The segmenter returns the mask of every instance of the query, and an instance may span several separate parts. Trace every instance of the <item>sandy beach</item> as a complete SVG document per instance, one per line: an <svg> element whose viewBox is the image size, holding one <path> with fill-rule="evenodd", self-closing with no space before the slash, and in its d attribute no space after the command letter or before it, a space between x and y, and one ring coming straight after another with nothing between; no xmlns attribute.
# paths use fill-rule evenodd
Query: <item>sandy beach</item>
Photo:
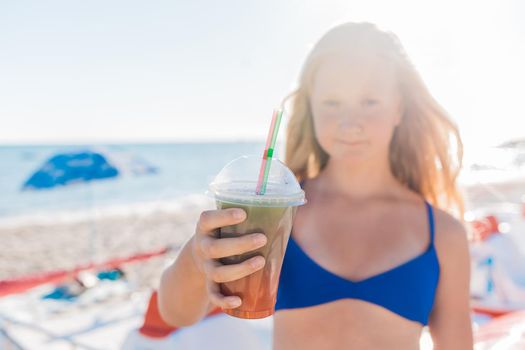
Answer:
<svg viewBox="0 0 525 350"><path fill-rule="evenodd" d="M134 264L127 264L126 269L132 274L140 270L141 278L140 284L154 285L164 265L170 258L175 256L184 243L193 233L201 211L213 208L213 201L202 195L193 195L171 202L151 203L110 208L77 215L56 214L40 218L36 217L25 219L20 218L15 221L0 223L0 237L2 244L0 271L0 280L12 278L61 269L70 269L81 264L86 264L92 261L102 262L107 260L160 249L164 247L172 248L169 255Z"/></svg>
<svg viewBox="0 0 525 350"><path fill-rule="evenodd" d="M3 249L0 255L0 280L12 278L61 269L71 269L79 265L91 262L103 262L109 260L157 250L166 247L171 248L168 257L174 257L187 239L194 233L195 225L201 212L208 209L214 209L214 201L205 195L195 194L171 201L161 201L92 209L84 212L59 212L46 215L36 215L0 221L0 237ZM482 188L475 187L465 191L467 202L467 208L478 208L478 197L489 192ZM147 261L134 264L134 269L138 269L137 265L143 268L152 262ZM167 260L165 256L161 258L152 258L151 261L157 261L162 264Z"/></svg>

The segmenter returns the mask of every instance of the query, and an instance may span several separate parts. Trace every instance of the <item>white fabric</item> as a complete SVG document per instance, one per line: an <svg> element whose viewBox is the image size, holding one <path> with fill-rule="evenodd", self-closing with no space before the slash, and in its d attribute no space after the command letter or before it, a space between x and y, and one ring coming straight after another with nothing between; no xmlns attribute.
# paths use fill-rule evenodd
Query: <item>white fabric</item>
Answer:
<svg viewBox="0 0 525 350"><path fill-rule="evenodd" d="M189 327L178 330L171 335L165 338L157 339L144 336L137 331L132 332L123 344L122 350L171 350L175 349L196 350L206 349L221 350L271 350L272 346L272 334L273 322L272 317L256 320L246 320L232 317L225 314L218 314L205 319Z"/></svg>

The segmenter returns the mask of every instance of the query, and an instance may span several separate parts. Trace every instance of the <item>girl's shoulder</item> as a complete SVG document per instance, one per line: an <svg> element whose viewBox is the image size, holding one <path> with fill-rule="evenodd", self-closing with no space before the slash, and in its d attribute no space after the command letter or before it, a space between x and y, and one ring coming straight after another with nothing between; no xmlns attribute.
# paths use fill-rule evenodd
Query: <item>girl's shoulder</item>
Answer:
<svg viewBox="0 0 525 350"><path fill-rule="evenodd" d="M444 210L433 206L433 208L435 227L435 245L440 261L445 260L455 259L461 256L468 255L468 241L467 232L464 224L452 215Z"/></svg>

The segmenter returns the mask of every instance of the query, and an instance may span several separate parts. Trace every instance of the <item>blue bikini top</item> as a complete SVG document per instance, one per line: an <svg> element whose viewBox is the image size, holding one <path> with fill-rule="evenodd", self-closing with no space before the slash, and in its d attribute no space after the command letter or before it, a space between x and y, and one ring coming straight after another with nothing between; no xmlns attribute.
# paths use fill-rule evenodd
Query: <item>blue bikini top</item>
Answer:
<svg viewBox="0 0 525 350"><path fill-rule="evenodd" d="M311 259L291 236L286 250L279 282L276 310L308 307L347 298L363 300L382 307L407 319L427 325L434 301L435 293L439 278L439 264L434 245L434 223L432 206L425 201L428 214L430 233L430 243L426 251L404 263L389 270L358 281L352 281L337 275L327 270Z"/></svg>

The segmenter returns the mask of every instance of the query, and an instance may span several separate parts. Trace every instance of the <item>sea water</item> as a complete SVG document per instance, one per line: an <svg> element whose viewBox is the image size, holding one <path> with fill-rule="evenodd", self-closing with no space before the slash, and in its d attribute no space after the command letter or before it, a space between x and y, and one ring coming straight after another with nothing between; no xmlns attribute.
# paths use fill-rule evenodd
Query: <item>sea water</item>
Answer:
<svg viewBox="0 0 525 350"><path fill-rule="evenodd" d="M204 195L209 183L227 162L242 155L249 154L262 155L264 148L264 142L208 143L137 144L97 145L96 148L135 156L159 169L155 174L141 175L126 174L113 178L57 187L53 189L22 191L23 183L52 156L57 153L88 149L94 146L48 145L0 146L0 220L31 216L44 216L60 212L76 212L89 211L92 207L105 208L142 203L159 203L173 201L183 197L199 194ZM277 147L274 157L284 159L280 155L280 146Z"/></svg>

